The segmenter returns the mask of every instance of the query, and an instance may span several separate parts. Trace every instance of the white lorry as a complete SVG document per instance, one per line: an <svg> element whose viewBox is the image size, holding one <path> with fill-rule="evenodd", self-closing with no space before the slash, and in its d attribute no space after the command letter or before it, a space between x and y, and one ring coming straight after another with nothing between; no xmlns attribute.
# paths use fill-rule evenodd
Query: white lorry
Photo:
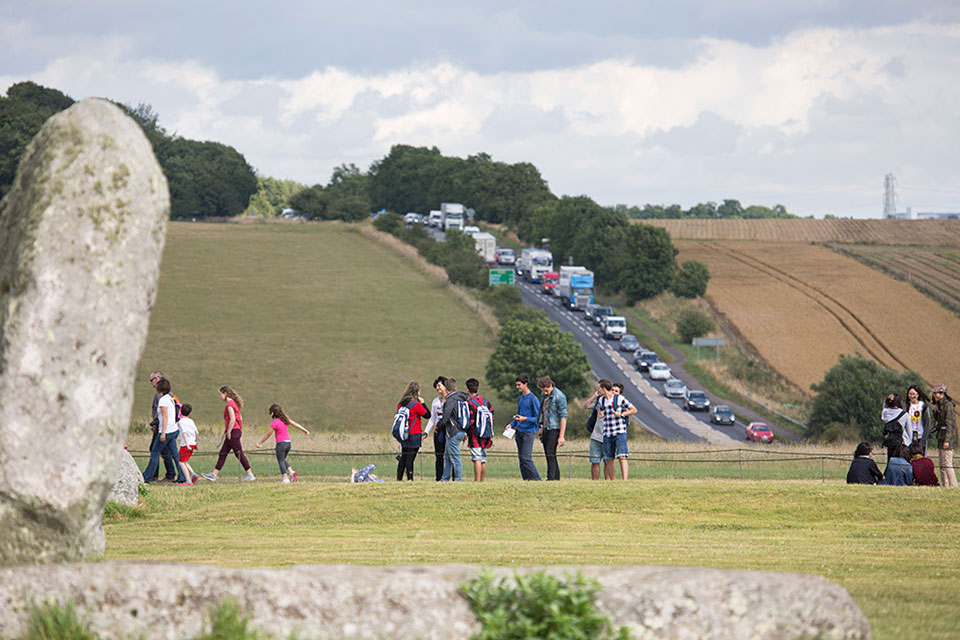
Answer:
<svg viewBox="0 0 960 640"><path fill-rule="evenodd" d="M559 281L555 289L565 307L574 310L585 310L586 306L593 303L594 272L582 266L561 266L559 270Z"/></svg>
<svg viewBox="0 0 960 640"><path fill-rule="evenodd" d="M443 231L446 232L452 229L462 231L465 224L465 206L459 203L441 203L442 226Z"/></svg>
<svg viewBox="0 0 960 640"><path fill-rule="evenodd" d="M535 283L539 283L542 276L545 272L553 271L553 260L551 252L542 249L530 248L523 248L520 256L517 260L517 276L526 276L528 280Z"/></svg>
<svg viewBox="0 0 960 640"><path fill-rule="evenodd" d="M496 237L487 232L479 232L472 234L476 247L477 253L483 257L486 263L491 264L496 261Z"/></svg>

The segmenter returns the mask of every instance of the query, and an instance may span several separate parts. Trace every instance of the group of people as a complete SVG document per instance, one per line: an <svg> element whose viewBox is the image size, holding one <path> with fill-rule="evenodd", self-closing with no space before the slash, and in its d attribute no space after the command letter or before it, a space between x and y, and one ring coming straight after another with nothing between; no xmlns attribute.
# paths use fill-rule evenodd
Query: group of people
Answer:
<svg viewBox="0 0 960 640"><path fill-rule="evenodd" d="M492 419L493 408L489 400L479 394L479 381L473 377L466 381L466 392L457 390L457 380L439 375L432 384L437 394L428 409L422 396L419 382L409 382L397 405L398 411L405 408L409 416L409 435L402 440L396 475L398 481L413 479L414 462L425 438L432 435L435 455L435 481L462 481L463 472L460 451L465 441L474 469L474 480L480 482L486 479L487 450L494 444L492 438L483 436L478 430L478 417L488 411ZM522 374L515 378L515 387L518 394L517 409L503 435L516 441L520 475L523 480L538 481L542 479L532 456L535 439L541 440L547 467L547 480L560 480L557 449L565 445L568 414L567 398L548 375L536 381L541 397L531 391L529 376ZM590 449L591 477L599 480L602 464L604 478L615 479L615 465L618 460L622 479L628 480L627 424L637 408L622 395L624 385L603 379L599 381L593 394L584 401L584 407L592 411L588 428L591 432ZM461 420L456 409L462 401L469 409L469 420Z"/></svg>
<svg viewBox="0 0 960 640"><path fill-rule="evenodd" d="M931 388L930 399L918 385L912 385L907 389L905 402L899 393L891 393L884 400L880 418L884 424L884 443L887 447L887 467L882 473L872 457L872 444L861 441L856 450L847 477L848 484L920 485L958 487L953 462L953 451L956 445L958 433L953 399L947 393L946 384L938 384ZM939 453L940 482L938 482L933 461L926 454L928 439L934 436L936 436Z"/></svg>
<svg viewBox="0 0 960 640"><path fill-rule="evenodd" d="M150 383L155 389L152 407L152 423L153 433L148 464L143 473L143 481L149 484L155 480L178 483L183 486L191 486L201 477L215 482L231 451L237 457L245 472L244 481L256 480L242 446L243 419L241 412L244 400L228 385L221 386L218 391L221 400L224 404L224 431L217 462L213 471L197 474L189 462L198 445L198 430L190 416L193 407L189 404L181 404L173 393L170 381L159 370L150 373ZM309 435L309 430L291 419L279 404L272 404L268 410L271 422L268 430L257 444L257 448L261 448L270 435L274 435L276 456L282 483L297 482L297 473L286 461L291 448L289 429L292 425ZM162 458L165 469L165 477L159 480L159 467Z"/></svg>

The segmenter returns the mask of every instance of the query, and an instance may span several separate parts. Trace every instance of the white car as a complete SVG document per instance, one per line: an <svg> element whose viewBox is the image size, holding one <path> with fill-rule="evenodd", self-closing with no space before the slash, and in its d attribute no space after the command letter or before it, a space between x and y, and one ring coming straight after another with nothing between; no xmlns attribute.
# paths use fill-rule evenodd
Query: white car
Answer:
<svg viewBox="0 0 960 640"><path fill-rule="evenodd" d="M668 380L673 377L670 368L664 363L658 362L650 365L648 372L651 379L654 380Z"/></svg>
<svg viewBox="0 0 960 640"><path fill-rule="evenodd" d="M671 378L664 383L664 395L669 398L684 398L686 394L687 389L684 383L680 380L676 378Z"/></svg>
<svg viewBox="0 0 960 640"><path fill-rule="evenodd" d="M469 235L473 235L481 232L478 226L468 225L468 226L463 227L462 233Z"/></svg>

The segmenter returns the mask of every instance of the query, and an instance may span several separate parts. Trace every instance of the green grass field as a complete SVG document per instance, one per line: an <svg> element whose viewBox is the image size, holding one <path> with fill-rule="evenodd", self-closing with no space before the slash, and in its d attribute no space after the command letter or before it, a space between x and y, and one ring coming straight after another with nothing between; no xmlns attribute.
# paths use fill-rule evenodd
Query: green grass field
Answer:
<svg viewBox="0 0 960 640"><path fill-rule="evenodd" d="M163 370L181 401L193 404L197 422L221 422L223 408L216 391L222 383L232 385L245 400L244 423L251 426L268 424L267 407L277 401L293 418L309 428L350 432L387 430L407 381L418 380L427 387L440 373L463 380L472 376L482 380L494 338L473 312L396 253L340 224L258 225L170 223L156 303L152 313L148 341L138 372L133 413L135 426L148 421L152 390L146 377L153 368Z"/></svg>
<svg viewBox="0 0 960 640"><path fill-rule="evenodd" d="M921 488L848 486L837 481L635 480L626 483L571 480L547 484L495 479L484 484L417 482L354 485L306 480L287 486L274 482L241 483L232 479L188 488L155 484L137 517L120 514L106 519L107 560L168 561L258 567L325 563L402 564L462 562L503 566L619 564L697 566L811 573L821 575L847 588L869 619L876 638L957 638L957 590L960 583L960 492Z"/></svg>

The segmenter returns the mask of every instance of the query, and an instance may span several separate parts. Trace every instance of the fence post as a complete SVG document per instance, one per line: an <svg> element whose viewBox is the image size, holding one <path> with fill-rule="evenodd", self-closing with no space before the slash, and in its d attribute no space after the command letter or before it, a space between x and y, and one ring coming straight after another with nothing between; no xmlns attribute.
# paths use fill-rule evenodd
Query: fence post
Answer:
<svg viewBox="0 0 960 640"><path fill-rule="evenodd" d="M743 480L742 454L742 449L738 448L737 453L738 451L738 462L740 477L741 480Z"/></svg>
<svg viewBox="0 0 960 640"><path fill-rule="evenodd" d="M824 467L825 463L823 457L821 457L821 479L825 484L825 474Z"/></svg>

